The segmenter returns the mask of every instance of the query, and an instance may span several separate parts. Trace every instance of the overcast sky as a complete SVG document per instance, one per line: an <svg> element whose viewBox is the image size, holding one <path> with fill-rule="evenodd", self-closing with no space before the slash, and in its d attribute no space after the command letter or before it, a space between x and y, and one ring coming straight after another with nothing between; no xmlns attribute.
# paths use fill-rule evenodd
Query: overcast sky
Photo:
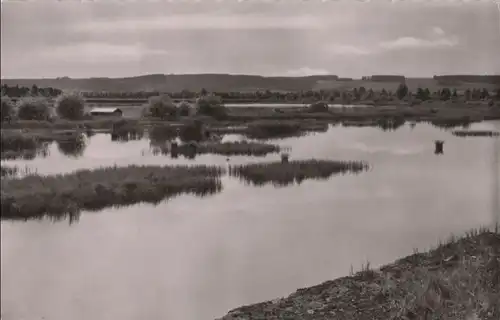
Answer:
<svg viewBox="0 0 500 320"><path fill-rule="evenodd" d="M336 74L353 78L373 74L402 74L413 77L455 73L500 74L500 14L493 0L475 2L442 0L433 2L410 0L393 3L381 0L366 3L355 1L250 0L245 2L208 0L175 1L171 4L167 1L96 1L17 1L2 3L1 18L1 78L44 77L119 77L155 73L215 73L283 75Z"/></svg>

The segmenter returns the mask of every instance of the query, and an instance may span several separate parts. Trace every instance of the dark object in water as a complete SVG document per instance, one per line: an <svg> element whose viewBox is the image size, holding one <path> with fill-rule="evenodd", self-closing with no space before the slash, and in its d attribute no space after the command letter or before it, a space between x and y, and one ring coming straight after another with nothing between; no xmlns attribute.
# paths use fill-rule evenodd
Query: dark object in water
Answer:
<svg viewBox="0 0 500 320"><path fill-rule="evenodd" d="M443 149L444 141L440 140L436 140L435 143L435 154L442 154L444 153Z"/></svg>

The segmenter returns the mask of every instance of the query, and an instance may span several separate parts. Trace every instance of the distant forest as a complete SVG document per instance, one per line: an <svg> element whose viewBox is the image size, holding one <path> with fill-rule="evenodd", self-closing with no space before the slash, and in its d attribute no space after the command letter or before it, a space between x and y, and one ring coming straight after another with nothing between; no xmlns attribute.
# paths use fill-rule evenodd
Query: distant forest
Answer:
<svg viewBox="0 0 500 320"><path fill-rule="evenodd" d="M57 97L55 96L61 95L63 91L59 89L50 87L44 88L39 88L38 86L34 85L30 87L26 87L15 85L17 86L9 86L5 84L1 86L1 95L16 98L30 96Z"/></svg>
<svg viewBox="0 0 500 320"><path fill-rule="evenodd" d="M210 94L218 96L225 102L245 103L260 102L295 102L299 103L321 101L346 103L364 101L386 102L400 100L418 100L422 101L435 100L455 100L460 99L466 101L493 99L500 99L500 87L496 90L480 89L474 88L459 91L455 88L445 88L434 90L427 88L419 87L415 92L411 91L405 83L401 83L395 91L383 89L379 90L368 89L362 86L347 89L313 90L303 90L295 92L285 92L266 90L261 90L250 92L210 92L205 89L198 91L183 90L179 92L144 91L136 92L81 92L88 103L111 102L119 102L124 99L129 103L144 103L151 97L166 94L176 100L190 100ZM11 87L4 84L2 88L2 96L7 96L11 98L17 98L31 96L55 97L61 94L61 90L52 87L40 88L35 85L30 87L15 86Z"/></svg>

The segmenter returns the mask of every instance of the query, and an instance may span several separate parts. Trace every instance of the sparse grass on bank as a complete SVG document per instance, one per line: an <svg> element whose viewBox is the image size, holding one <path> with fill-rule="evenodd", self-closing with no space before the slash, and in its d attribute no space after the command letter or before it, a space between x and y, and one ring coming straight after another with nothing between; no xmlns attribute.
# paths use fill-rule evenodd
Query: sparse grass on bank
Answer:
<svg viewBox="0 0 500 320"><path fill-rule="evenodd" d="M454 135L460 137L495 137L500 136L500 132L495 131L483 130L456 130L451 133Z"/></svg>
<svg viewBox="0 0 500 320"><path fill-rule="evenodd" d="M306 179L326 179L335 174L352 173L358 173L368 168L367 164L357 161L340 161L318 160L306 160L283 162L256 163L243 165L231 166L230 170L230 174L239 177L244 180L255 185L262 185L268 183L272 183L276 185L287 185L295 182L300 183Z"/></svg>
<svg viewBox="0 0 500 320"><path fill-rule="evenodd" d="M221 190L222 186L218 178L224 170L218 167L198 166L178 166L174 167L164 166L130 166L126 167L110 167L93 170L81 170L68 174L62 174L50 176L30 175L21 178L3 179L1 183L1 219L25 219L41 217L45 215L52 216L59 216L75 213L81 210L99 210L110 206L129 205L141 202L157 203L166 198L183 193L190 193L201 195L213 193Z"/></svg>
<svg viewBox="0 0 500 320"><path fill-rule="evenodd" d="M355 275L340 278L311 287L298 290L288 297L241 307L231 311L220 320L274 319L345 320L406 320L410 319L421 320L448 319L459 320L500 320L500 234L496 231L479 230L469 233L461 238L456 238L425 253L416 253L376 270L370 269L368 265Z"/></svg>

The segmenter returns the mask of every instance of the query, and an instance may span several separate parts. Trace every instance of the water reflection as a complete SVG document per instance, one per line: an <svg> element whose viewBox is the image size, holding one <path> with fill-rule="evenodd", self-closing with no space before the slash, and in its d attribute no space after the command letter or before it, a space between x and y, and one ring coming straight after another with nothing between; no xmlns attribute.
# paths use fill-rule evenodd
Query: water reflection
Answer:
<svg viewBox="0 0 500 320"><path fill-rule="evenodd" d="M273 184L251 189L232 176L222 176L224 191L207 198L200 198L184 195L158 205L142 204L119 208L110 208L99 214L82 214L78 223L69 227L64 223L53 224L44 220L19 223L1 221L1 301L3 318L22 319L42 318L54 320L119 319L174 319L193 320L218 318L232 308L289 294L297 289L349 274L350 266L358 267L367 259L375 267L405 256L415 248L426 249L453 233L457 234L474 227L491 224L493 218L492 159L496 138L463 139L427 124L419 124L414 128L403 126L396 132L385 132L373 127L355 128L332 126L328 132L305 137L271 141L292 147L291 159L363 160L373 165L373 169L357 176L343 175L326 180L304 180L301 185L290 185L286 188L274 188ZM82 158L72 159L60 154L54 144L47 158L7 161L7 165L30 166L42 174L66 173L77 169L130 164L173 165L194 163L226 166L226 156L200 155L193 161L180 157L176 159L141 154L141 150L149 149L149 141L145 139L113 144L107 135L97 134L91 138ZM279 153L260 158L241 156L231 157L231 165L280 160ZM446 141L446 154L434 156L434 140ZM475 129L493 130L491 122L471 125ZM227 136L223 139L240 139L240 136Z"/></svg>

